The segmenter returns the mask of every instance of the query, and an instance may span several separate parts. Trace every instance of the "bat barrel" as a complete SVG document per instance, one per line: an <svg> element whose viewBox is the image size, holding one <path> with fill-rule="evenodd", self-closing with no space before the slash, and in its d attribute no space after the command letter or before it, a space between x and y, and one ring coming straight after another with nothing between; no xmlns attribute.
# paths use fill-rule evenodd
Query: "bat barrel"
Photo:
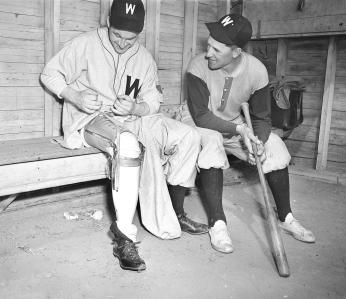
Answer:
<svg viewBox="0 0 346 299"><path fill-rule="evenodd" d="M272 245L273 256L278 270L279 275L282 277L289 277L290 273L289 267L281 235L279 231L277 222L277 218L273 209L270 203L268 189L266 181L260 160L257 154L257 146L253 143L252 143L256 164L264 197L264 200L267 212L268 222L270 234ZM242 110L243 110L247 125L253 133L253 129L249 112L249 107L248 103L243 103L241 106Z"/></svg>

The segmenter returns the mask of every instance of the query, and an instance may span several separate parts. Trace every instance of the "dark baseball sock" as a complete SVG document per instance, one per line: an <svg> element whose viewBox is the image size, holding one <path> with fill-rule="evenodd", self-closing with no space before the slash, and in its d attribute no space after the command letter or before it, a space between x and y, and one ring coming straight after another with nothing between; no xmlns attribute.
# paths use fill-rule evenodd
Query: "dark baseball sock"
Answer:
<svg viewBox="0 0 346 299"><path fill-rule="evenodd" d="M188 188L178 185L168 185L168 189L171 199L174 210L177 216L183 215L184 213L184 207L183 209L185 196L187 189Z"/></svg>
<svg viewBox="0 0 346 299"><path fill-rule="evenodd" d="M284 221L287 215L287 214L291 212L290 201L289 183L289 179L288 168L286 168L270 172L266 174L267 181L269 186L271 190L277 207L278 215L280 221Z"/></svg>
<svg viewBox="0 0 346 299"><path fill-rule="evenodd" d="M223 209L222 203L223 183L223 170L219 168L212 168L208 169L200 169L200 173L199 177L201 186L201 197L207 211L209 226L212 227L217 220L223 220L226 224L226 218Z"/></svg>

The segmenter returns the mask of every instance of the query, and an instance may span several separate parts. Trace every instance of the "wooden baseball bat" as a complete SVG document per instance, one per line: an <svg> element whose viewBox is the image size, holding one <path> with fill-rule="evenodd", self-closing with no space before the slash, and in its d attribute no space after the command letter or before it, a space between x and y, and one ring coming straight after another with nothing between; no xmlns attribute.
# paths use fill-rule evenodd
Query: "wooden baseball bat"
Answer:
<svg viewBox="0 0 346 299"><path fill-rule="evenodd" d="M271 204L270 203L268 189L261 162L257 154L257 145L252 142L252 146L254 154L261 185L263 191L264 199L265 204L267 213L267 218L272 244L272 248L275 262L280 276L283 277L288 277L290 274L289 267L281 235L278 228L277 219L276 215ZM247 125L253 134L253 129L250 116L249 110L249 106L247 102L246 102L241 105L242 110L243 110Z"/></svg>

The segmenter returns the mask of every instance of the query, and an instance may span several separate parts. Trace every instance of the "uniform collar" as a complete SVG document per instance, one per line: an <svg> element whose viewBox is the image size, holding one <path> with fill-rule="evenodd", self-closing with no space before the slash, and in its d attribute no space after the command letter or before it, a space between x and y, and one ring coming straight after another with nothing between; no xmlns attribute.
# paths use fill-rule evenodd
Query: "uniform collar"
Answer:
<svg viewBox="0 0 346 299"><path fill-rule="evenodd" d="M128 58L130 57L138 51L140 45L139 45L138 41L134 42L136 43L124 53L122 54L118 54L114 49L109 39L108 32L108 27L101 27L103 28L98 28L97 31L99 38L104 48L114 57L120 57Z"/></svg>
<svg viewBox="0 0 346 299"><path fill-rule="evenodd" d="M225 76L226 77L230 77L235 78L242 74L245 68L245 66L247 62L247 57L242 51L240 55L240 59L241 58L240 62L235 69L231 72L226 72L223 68L222 71Z"/></svg>

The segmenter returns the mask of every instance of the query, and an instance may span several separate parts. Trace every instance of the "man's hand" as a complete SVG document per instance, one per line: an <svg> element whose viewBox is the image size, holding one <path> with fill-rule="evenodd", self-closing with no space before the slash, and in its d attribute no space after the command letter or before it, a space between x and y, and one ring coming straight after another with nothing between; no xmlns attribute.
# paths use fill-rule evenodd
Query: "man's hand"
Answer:
<svg viewBox="0 0 346 299"><path fill-rule="evenodd" d="M266 159L266 155L265 148L262 142L260 144L256 144L257 151L257 155L259 158L261 163L263 163ZM255 157L253 152L249 152L248 155L248 163L250 163L252 165L256 165Z"/></svg>
<svg viewBox="0 0 346 299"><path fill-rule="evenodd" d="M144 102L138 103L132 98L126 95L118 95L118 96L113 105L113 107L111 107L112 112L116 115L126 116L129 115L143 116L149 114L150 110L148 104Z"/></svg>
<svg viewBox="0 0 346 299"><path fill-rule="evenodd" d="M263 143L257 138L245 124L240 124L242 125L237 125L236 130L241 136L245 145L248 150L248 161L251 165L255 165L256 164L252 145L252 141L256 146L257 150L257 154L262 164L265 160L266 158L265 149Z"/></svg>
<svg viewBox="0 0 346 299"><path fill-rule="evenodd" d="M100 101L99 102L97 93L93 92L92 90L88 90L82 91L79 92L67 86L61 94L62 97L73 104L79 109L84 112L91 114L101 109L102 105L102 101Z"/></svg>
<svg viewBox="0 0 346 299"><path fill-rule="evenodd" d="M126 116L129 115L133 114L135 107L136 104L134 99L127 95L118 95L115 101L114 102L113 107L111 107L112 112L116 115Z"/></svg>

